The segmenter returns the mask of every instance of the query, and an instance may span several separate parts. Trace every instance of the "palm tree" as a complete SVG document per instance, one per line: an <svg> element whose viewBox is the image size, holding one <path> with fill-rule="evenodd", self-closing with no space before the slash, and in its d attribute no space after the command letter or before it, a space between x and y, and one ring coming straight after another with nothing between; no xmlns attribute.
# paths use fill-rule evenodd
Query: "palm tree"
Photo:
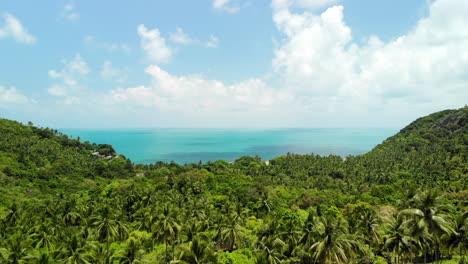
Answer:
<svg viewBox="0 0 468 264"><path fill-rule="evenodd" d="M175 213L168 203L166 203L163 208L161 213L158 218L158 219L154 225L153 237L158 241L165 243L165 254L167 260L167 249L168 245L173 246L172 257L174 259L174 243L176 240L179 233L180 227L175 217Z"/></svg>
<svg viewBox="0 0 468 264"><path fill-rule="evenodd" d="M114 250L110 248L109 244L103 244L96 241L96 242L90 244L91 248L91 252L90 254L92 258L93 259L98 263L109 264L113 263L114 258L113 253L114 255Z"/></svg>
<svg viewBox="0 0 468 264"><path fill-rule="evenodd" d="M85 241L82 241L75 233L70 239L66 245L67 245L64 249L65 257L63 260L64 263L71 264L87 264L91 262L92 258L92 257L88 252Z"/></svg>
<svg viewBox="0 0 468 264"><path fill-rule="evenodd" d="M456 217L455 221L454 232L448 235L447 240L447 244L449 245L450 249L454 249L459 248L459 255L461 256L465 255L464 252L468 246L468 211L466 211L457 217Z"/></svg>
<svg viewBox="0 0 468 264"><path fill-rule="evenodd" d="M390 219L386 227L386 231L387 235L384 236L384 244L383 249L390 252L393 259L397 264L402 256L409 255L411 260L413 252L416 241L411 237L406 234L406 226L407 224L401 215L394 218Z"/></svg>
<svg viewBox="0 0 468 264"><path fill-rule="evenodd" d="M351 235L347 232L346 221L340 216L327 215L320 218L320 220L317 225L317 233L318 235L317 240L309 249L315 257L315 261L322 263L348 263L357 251L364 252L361 248L361 245L357 239L357 237Z"/></svg>
<svg viewBox="0 0 468 264"><path fill-rule="evenodd" d="M206 263L213 258L213 249L211 243L208 242L206 237L195 236L192 241L191 241L186 244L181 245L179 259L187 263L194 264Z"/></svg>
<svg viewBox="0 0 468 264"><path fill-rule="evenodd" d="M57 252L50 252L46 249L42 249L44 250L40 250L34 251L30 254L24 258L28 262L26 263L41 264L45 264L56 263Z"/></svg>
<svg viewBox="0 0 468 264"><path fill-rule="evenodd" d="M283 216L281 228L278 234L281 239L286 243L287 247L284 254L289 257L298 244L301 238L301 231L302 223L300 217L296 214L291 213L284 217Z"/></svg>
<svg viewBox="0 0 468 264"><path fill-rule="evenodd" d="M376 245L380 243L381 237L379 230L380 225L381 221L378 217L375 212L366 210L362 212L359 216L357 220L357 226L361 233L365 236L367 241L371 244Z"/></svg>
<svg viewBox="0 0 468 264"><path fill-rule="evenodd" d="M304 224L302 228L302 237L301 237L299 242L302 244L310 246L315 242L315 238L318 237L317 229L316 227L317 223L317 219L315 215L311 212L310 212L307 219Z"/></svg>
<svg viewBox="0 0 468 264"><path fill-rule="evenodd" d="M282 259L284 258L283 251L287 245L279 238L265 237L257 242L257 247L256 251L258 254L258 258L257 256L258 263L273 264L278 264L282 263Z"/></svg>
<svg viewBox="0 0 468 264"><path fill-rule="evenodd" d="M102 241L106 241L108 243L112 242L115 239L121 236L121 231L125 230L118 221L114 220L111 214L111 210L109 206L105 206L102 210L100 215L99 215L93 219L93 226L95 226L98 236L98 240L102 242Z"/></svg>
<svg viewBox="0 0 468 264"><path fill-rule="evenodd" d="M244 232L242 228L235 220L231 220L230 223L225 224L221 225L219 237L221 238L221 240L226 247L227 250L230 251L239 246L241 241L240 241L242 236Z"/></svg>
<svg viewBox="0 0 468 264"><path fill-rule="evenodd" d="M25 243L25 236L19 233L16 233L7 240L5 244L5 248L0 248L0 257L6 262L4 263L16 264L20 263L21 259L25 257L27 253L27 249Z"/></svg>
<svg viewBox="0 0 468 264"><path fill-rule="evenodd" d="M120 259L120 263L129 264L137 263L141 256L144 252L140 247L140 243L133 237L128 240L126 245L122 253L119 258Z"/></svg>
<svg viewBox="0 0 468 264"><path fill-rule="evenodd" d="M436 261L439 259L440 249L440 239L443 234L450 234L454 232L452 225L449 219L451 217L446 213L452 209L448 205L441 203L441 198L435 190L429 190L415 195L410 204L412 208L403 210L402 209L401 214L409 217L411 221L411 226L418 229L420 232L427 233L435 245L434 253ZM425 253L427 252L427 247Z"/></svg>

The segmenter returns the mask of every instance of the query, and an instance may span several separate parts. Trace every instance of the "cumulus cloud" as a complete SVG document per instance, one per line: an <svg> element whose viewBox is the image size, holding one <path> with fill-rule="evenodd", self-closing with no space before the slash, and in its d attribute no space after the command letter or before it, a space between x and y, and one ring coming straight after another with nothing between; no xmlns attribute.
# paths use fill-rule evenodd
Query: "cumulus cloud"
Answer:
<svg viewBox="0 0 468 264"><path fill-rule="evenodd" d="M283 92L272 89L266 85L266 83L260 79L251 79L229 85L217 80L211 80L199 75L187 76L174 76L154 64L146 68L146 73L152 77L152 84L147 86L141 86L125 89L118 89L111 91L108 97L111 103L119 103L152 107L165 110L184 111L267 111L274 105L284 104L290 101L291 97Z"/></svg>
<svg viewBox="0 0 468 264"><path fill-rule="evenodd" d="M213 8L231 13L237 13L240 11L240 7L239 6L234 4L235 1L231 0L214 0L213 3Z"/></svg>
<svg viewBox="0 0 468 264"><path fill-rule="evenodd" d="M315 8L327 6L331 1L322 1L314 6L296 2L275 0L273 4L273 20L281 35L272 58L273 72L265 76L228 83L201 75L174 75L157 65L147 66L146 71L152 82L125 88L118 88L105 92L95 91L92 97L97 101L93 104L103 108L99 112L110 111L109 115L123 114L137 116L151 120L159 113L176 123L202 124L201 120L215 126L227 119L229 125L255 125L268 119L268 126L325 126L402 125L418 116L441 109L460 107L466 104L468 80L468 32L462 28L468 28L468 3L452 0L436 0L430 4L428 15L420 20L409 32L390 41L384 41L372 35L364 43L353 40L353 32L344 19L345 7L338 5L332 6L320 12ZM141 24L138 29L143 48L156 63L170 59L172 53L157 29L148 29ZM48 75L62 87L81 87L78 77L88 72L80 67L84 63L75 63L73 67L66 63L63 70L51 70ZM88 96L74 93L51 86L51 93L70 99L62 103L91 103ZM116 75L110 62L102 68L108 67L108 76Z"/></svg>
<svg viewBox="0 0 468 264"><path fill-rule="evenodd" d="M5 88L7 87L0 86L0 106L4 106L10 104L25 104L30 102L30 99L24 95L19 92L15 87Z"/></svg>
<svg viewBox="0 0 468 264"><path fill-rule="evenodd" d="M141 48L145 51L148 58L152 61L157 63L161 63L168 62L171 58L174 52L166 43L165 39L161 35L159 29L156 28L151 30L142 24L140 24L137 29L138 35L140 36L141 44Z"/></svg>
<svg viewBox="0 0 468 264"><path fill-rule="evenodd" d="M282 75L282 86L305 99L302 103L309 103L312 108L334 111L381 109L391 110L397 108L419 107L420 110L429 105L443 107L461 107L468 96L468 74L465 70L468 66L468 32L459 29L468 27L468 3L452 0L437 0L431 4L429 15L419 21L410 32L391 41L385 42L372 35L364 45L359 45L353 41L351 28L345 23L343 14L344 10L343 6L332 6L318 16L312 12L294 13L290 10L290 4L283 4L290 1L274 0L273 4L274 8L274 22L284 37L277 49L272 63L277 74ZM318 103L316 98L322 98Z"/></svg>
<svg viewBox="0 0 468 264"><path fill-rule="evenodd" d="M46 91L51 95L57 97L63 97L66 104L69 104L73 102L79 102L71 97L77 97L74 95L81 93L83 86L81 83L82 78L90 73L90 69L86 61L82 58L80 54L76 54L72 60L62 60L63 68L60 70L52 69L47 72L49 76L54 82Z"/></svg>
<svg viewBox="0 0 468 264"><path fill-rule="evenodd" d="M28 31L17 18L12 15L8 13L6 13L1 16L4 20L4 24L2 26L0 23L0 38L12 38L18 42L28 44L32 44L36 42L36 38L31 34Z"/></svg>
<svg viewBox="0 0 468 264"><path fill-rule="evenodd" d="M352 30L344 20L344 6L332 6L319 13L310 6L299 11L293 2L282 5L274 3L273 20L282 37L274 51L272 78L252 78L230 84L200 75L174 75L155 65L146 68L146 73L151 76L152 83L133 87L114 89L102 96L106 105L122 106L126 109L139 109L147 113L162 111L192 115L188 120L193 120L194 113L203 113L207 118L213 117L213 123L235 113L245 113L241 121L249 124L265 117L271 118L270 124L311 125L333 126L366 125L373 119L375 125L389 125L384 117L396 116L390 119L409 121L419 115L445 108L459 107L465 104L468 97L468 74L464 69L468 68L468 34L459 28L468 27L468 19L465 15L468 10L468 5L454 0L437 0L430 5L428 16L422 19L406 34L386 43L375 36L370 36L364 44L359 44L353 40ZM142 28L143 35L151 35L150 39L159 39L159 31Z"/></svg>
<svg viewBox="0 0 468 264"><path fill-rule="evenodd" d="M193 39L186 33L185 33L183 29L179 27L178 26L176 32L172 33L170 36L171 40L177 43L182 44L189 44L196 43L197 41Z"/></svg>

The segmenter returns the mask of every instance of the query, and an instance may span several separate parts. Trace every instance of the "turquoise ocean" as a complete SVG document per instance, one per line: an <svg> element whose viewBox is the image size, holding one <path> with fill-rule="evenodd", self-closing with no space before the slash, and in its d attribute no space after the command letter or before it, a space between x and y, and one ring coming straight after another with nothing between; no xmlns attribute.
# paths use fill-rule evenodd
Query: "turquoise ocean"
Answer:
<svg viewBox="0 0 468 264"><path fill-rule="evenodd" d="M80 137L82 142L87 141L102 144L111 144L117 152L123 154L134 162L147 164L159 161L169 162L174 161L181 164L221 160L233 161L242 156L259 156L266 160L289 153L302 154L339 155L344 157L350 155L357 155L367 152L387 138L397 133L398 129L386 128L298 128L276 129L237 129L179 128L150 128L146 129L60 129L66 134L71 135L75 138Z"/></svg>

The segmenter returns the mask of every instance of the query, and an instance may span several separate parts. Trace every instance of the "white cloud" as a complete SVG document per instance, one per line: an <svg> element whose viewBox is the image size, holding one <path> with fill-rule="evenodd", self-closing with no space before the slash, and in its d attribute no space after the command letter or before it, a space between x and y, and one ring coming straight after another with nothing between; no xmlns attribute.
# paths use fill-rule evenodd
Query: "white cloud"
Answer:
<svg viewBox="0 0 468 264"><path fill-rule="evenodd" d="M118 82L124 82L127 78L127 77L123 70L118 69L113 66L111 61L106 60L105 62L104 60L103 66L101 71L101 75L102 79L107 80L112 80Z"/></svg>
<svg viewBox="0 0 468 264"><path fill-rule="evenodd" d="M0 38L12 38L18 42L28 44L32 44L36 42L36 38L28 32L28 31L17 18L12 15L8 13L4 13L1 17L3 17L4 21L4 25L0 25Z"/></svg>
<svg viewBox="0 0 468 264"><path fill-rule="evenodd" d="M274 11L274 20L278 29L283 33L284 37L276 51L273 63L276 73L281 76L282 86L303 98L302 103L311 107L314 111L368 111L374 109L385 111L397 111L394 109L427 109L436 105L443 108L462 106L468 97L468 72L464 71L468 66L468 32L459 29L468 28L468 3L452 0L438 0L431 4L429 16L420 20L414 29L407 34L389 42L384 42L373 35L365 45L359 45L353 41L351 28L344 23L343 14L344 10L342 6L331 7L318 16L311 12L292 13L287 5L282 5L282 1L273 1Z"/></svg>
<svg viewBox="0 0 468 264"><path fill-rule="evenodd" d="M83 77L89 74L90 70L88 65L86 61L82 58L80 54L76 54L74 58L70 61L66 60L62 60L63 69L59 70L52 69L48 71L49 77L55 81L47 90L50 95L58 97L69 97L75 94L80 92L84 87L80 83Z"/></svg>
<svg viewBox="0 0 468 264"><path fill-rule="evenodd" d="M6 88L2 86L0 86L0 106L8 104L25 104L30 102L30 99L24 95L19 92L15 87Z"/></svg>
<svg viewBox="0 0 468 264"><path fill-rule="evenodd" d="M70 2L64 6L62 16L65 18L69 20L74 21L78 20L80 18L80 14L79 13L75 11L75 4Z"/></svg>
<svg viewBox="0 0 468 264"><path fill-rule="evenodd" d="M224 83L216 80L211 80L198 75L188 76L176 76L172 75L155 65L148 66L146 71L152 78L152 84L148 86L141 86L125 89L118 89L111 91L108 97L110 103L128 104L136 106L151 107L159 109L184 112L201 111L213 112L214 111L242 112L249 111L270 111L272 106L286 103L291 101L291 97L283 92L272 89L261 79L251 79L230 85Z"/></svg>
<svg viewBox="0 0 468 264"><path fill-rule="evenodd" d="M157 28L151 30L147 28L142 24L140 24L137 30L140 37L142 49L146 52L148 58L152 61L157 63L161 63L168 62L171 58L173 54L173 50L167 45L165 39L161 35Z"/></svg>
<svg viewBox="0 0 468 264"><path fill-rule="evenodd" d="M206 47L211 48L217 48L219 44L219 40L216 36L212 35L211 34L209 41L208 40L205 44Z"/></svg>
<svg viewBox="0 0 468 264"><path fill-rule="evenodd" d="M76 54L74 59L73 60L68 62L67 65L68 70L73 73L77 73L79 74L84 75L88 74L90 70L89 69L88 65L82 58L79 54Z"/></svg>
<svg viewBox="0 0 468 264"><path fill-rule="evenodd" d="M117 88L107 92L79 93L70 91L82 87L80 78L86 70L76 70L84 67L69 67L67 62L63 70L51 70L48 75L65 89L62 104L93 104L93 112L106 113L110 116L127 116L130 122L158 120L159 125L175 124L196 125L255 126L262 123L271 126L401 126L419 116L438 110L464 106L468 97L468 49L468 32L460 29L468 28L468 4L457 0L436 0L430 4L428 16L422 19L406 34L386 42L375 36L370 36L364 44L358 44L353 38L353 31L344 20L345 9L341 6L333 6L318 15L316 7L304 6L305 10L293 2L282 5L279 0L274 0L273 20L282 37L275 49L272 61L273 69L268 78L251 78L231 83L227 83L200 75L173 75L155 64L145 68L152 82L128 88ZM140 24L138 32L142 40L142 47L155 62L171 59L173 52L167 45L157 29L150 30ZM117 71L110 62L103 65L102 76L117 76ZM64 93L58 87L49 92L57 94ZM166 55L151 55L161 51L160 46Z"/></svg>
<svg viewBox="0 0 468 264"><path fill-rule="evenodd" d="M178 27L177 26L176 32L175 32L170 35L170 39L174 42L179 44L188 45L194 45L192 44L203 46L207 48L217 48L219 44L219 39L214 35L210 35L210 36L209 40L205 41L201 41L197 39L195 39L189 36L182 28Z"/></svg>
<svg viewBox="0 0 468 264"><path fill-rule="evenodd" d="M231 13L237 13L240 11L240 7L232 3L232 2L236 2L232 0L214 0L213 3L213 8Z"/></svg>
<svg viewBox="0 0 468 264"><path fill-rule="evenodd" d="M176 32L172 33L170 36L171 40L177 43L182 44L186 44L184 45L195 43L198 41L193 39L188 35L188 34L184 32L182 28L178 27L177 28Z"/></svg>

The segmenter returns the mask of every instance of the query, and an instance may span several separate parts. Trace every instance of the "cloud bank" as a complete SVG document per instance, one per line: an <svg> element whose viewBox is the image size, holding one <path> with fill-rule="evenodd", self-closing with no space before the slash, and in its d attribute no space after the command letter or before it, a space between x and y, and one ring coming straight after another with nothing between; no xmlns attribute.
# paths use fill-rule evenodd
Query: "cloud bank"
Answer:
<svg viewBox="0 0 468 264"><path fill-rule="evenodd" d="M154 64L145 70L152 78L153 84L112 91L109 95L111 102L137 105L142 107L163 109L175 111L251 112L253 119L257 112L273 112L278 109L298 115L311 116L341 112L363 113L380 112L405 114L398 109L416 110L421 112L438 107L443 108L463 106L468 95L468 49L468 32L462 28L468 28L468 3L461 3L456 0L438 0L431 4L428 16L420 20L410 32L386 43L375 36L370 36L365 44L358 45L353 39L352 30L344 20L344 7L339 5L332 6L317 15L314 8L325 6L335 1L298 1L276 0L272 2L274 24L283 36L274 52L273 64L275 81L259 78L254 78L229 85L217 80L210 80L202 76L174 76ZM190 42L190 37L179 34L177 39L181 42ZM159 39L159 31L154 31L150 34L152 39ZM293 8L303 8L293 13Z"/></svg>
<svg viewBox="0 0 468 264"><path fill-rule="evenodd" d="M162 126L175 124L204 125L255 126L259 124L266 126L401 126L419 116L442 109L463 107L468 96L468 31L462 29L468 28L468 3L452 0L436 0L430 4L428 15L422 19L406 34L386 42L372 35L363 43L353 40L353 32L344 19L345 8L328 0L315 1L283 0L274 0L271 5L274 24L281 35L274 50L272 61L273 71L263 76L228 83L201 75L175 75L164 69L160 64L169 62L175 51L167 44L157 28L151 29L139 24L137 31L145 57L153 64L146 67L145 72L151 79L150 83L96 92L91 99L83 100L77 91L80 86L76 76L86 75L89 70L78 54L73 61L65 63L63 71L49 71L50 78L62 81L48 89L50 94L68 99L68 103L87 102L117 116L133 114L135 120L141 120L143 125L157 124ZM180 28L169 37L175 43L190 44L196 41ZM114 78L119 74L110 62L104 62L101 78ZM213 35L211 45L216 46L218 41ZM230 1L219 1L225 5Z"/></svg>

